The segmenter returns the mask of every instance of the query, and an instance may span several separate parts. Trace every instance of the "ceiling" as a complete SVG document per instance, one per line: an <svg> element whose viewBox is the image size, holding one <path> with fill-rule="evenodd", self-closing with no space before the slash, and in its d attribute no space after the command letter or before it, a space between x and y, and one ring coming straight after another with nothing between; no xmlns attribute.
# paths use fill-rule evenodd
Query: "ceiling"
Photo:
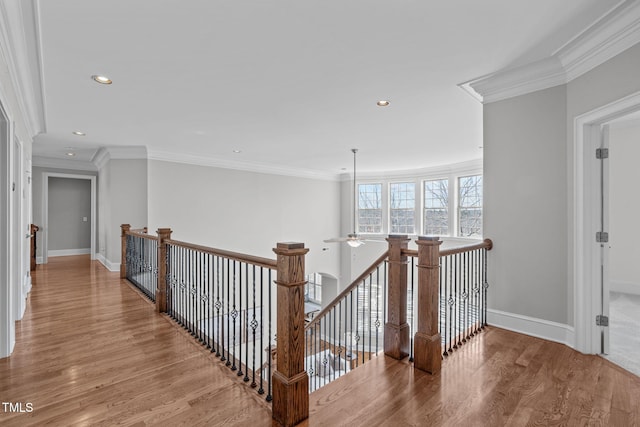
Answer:
<svg viewBox="0 0 640 427"><path fill-rule="evenodd" d="M249 165L332 174L351 169L351 147L358 147L358 171L395 171L426 168L482 158L482 105L457 85L474 78L548 57L617 4L620 0L454 0L448 1L384 0L249 0L245 1L195 0L114 0L106 3L86 0L36 1L36 17L45 131L34 139L33 156L90 161L99 147L146 146L150 158L183 159L208 159L218 164ZM112 85L99 85L90 78L97 73L113 79ZM375 105L381 98L391 102L386 108ZM85 136L72 135L72 131L83 131Z"/></svg>

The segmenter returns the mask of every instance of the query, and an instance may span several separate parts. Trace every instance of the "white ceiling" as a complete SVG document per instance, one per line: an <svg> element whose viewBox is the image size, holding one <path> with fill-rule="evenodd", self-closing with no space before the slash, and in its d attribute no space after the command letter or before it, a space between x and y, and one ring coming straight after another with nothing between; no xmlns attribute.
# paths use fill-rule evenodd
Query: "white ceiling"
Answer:
<svg viewBox="0 0 640 427"><path fill-rule="evenodd" d="M430 0L247 0L116 0L105 2L82 0L38 1L39 43L46 131L36 137L33 148L34 156L61 158L73 147L76 161L88 161L101 146L146 146L151 157L209 159L221 163L241 163L332 174L351 167L351 147L359 147L358 168L363 171L394 171L429 167L477 159L482 156L482 105L457 85L493 72L546 58L612 8L620 0ZM107 87L90 80L93 74L105 74L115 82ZM379 99L390 99L389 107L375 106ZM72 136L74 130L86 131L86 136Z"/></svg>

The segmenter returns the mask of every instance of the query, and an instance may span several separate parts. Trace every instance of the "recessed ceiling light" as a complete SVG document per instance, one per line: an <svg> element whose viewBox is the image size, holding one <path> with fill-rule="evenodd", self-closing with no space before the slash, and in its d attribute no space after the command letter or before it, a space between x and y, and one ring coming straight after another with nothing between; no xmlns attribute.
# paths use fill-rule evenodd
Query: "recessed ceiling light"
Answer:
<svg viewBox="0 0 640 427"><path fill-rule="evenodd" d="M85 136L86 134L86 133L79 131L74 131L72 132L74 135L81 136Z"/></svg>
<svg viewBox="0 0 640 427"><path fill-rule="evenodd" d="M91 78L98 83L107 85L112 84L112 80L105 76L101 75L92 75Z"/></svg>
<svg viewBox="0 0 640 427"><path fill-rule="evenodd" d="M66 155L72 157L76 155L75 153L71 152L67 152Z"/></svg>
<svg viewBox="0 0 640 427"><path fill-rule="evenodd" d="M377 105L383 107L387 106L391 103L387 100L381 100L377 102Z"/></svg>
<svg viewBox="0 0 640 427"><path fill-rule="evenodd" d="M235 149L234 151L233 149L233 153L234 153L238 154L242 152L243 151L239 150Z"/></svg>

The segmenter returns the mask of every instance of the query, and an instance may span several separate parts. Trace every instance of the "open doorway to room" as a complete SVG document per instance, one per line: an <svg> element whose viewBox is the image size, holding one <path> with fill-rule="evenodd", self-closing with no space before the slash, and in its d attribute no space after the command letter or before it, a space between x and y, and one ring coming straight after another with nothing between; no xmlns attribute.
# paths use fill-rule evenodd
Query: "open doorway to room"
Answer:
<svg viewBox="0 0 640 427"><path fill-rule="evenodd" d="M627 344L632 334L637 335L637 327L630 329L619 316L633 298L621 299L616 291L634 289L635 276L631 275L637 270L637 256L633 262L623 257L630 254L627 239L633 240L640 236L640 232L635 230L635 222L629 224L625 216L634 215L636 191L631 186L638 181L637 165L625 165L625 161L637 158L629 150L640 150L638 136L630 144L623 142L617 129L619 124L640 116L640 93L636 93L577 117L575 121L574 147L574 266L575 348L582 352L606 355L612 352L624 353L631 351L636 355L640 349L629 349L620 345L613 334L622 333ZM636 369L617 361L622 366L630 370ZM613 323L618 330L613 333ZM630 356L634 361L638 356ZM629 177L635 173L636 178Z"/></svg>
<svg viewBox="0 0 640 427"><path fill-rule="evenodd" d="M640 156L640 112L618 118L606 125L604 132L608 154L609 164L604 181L607 185L604 188L609 232L608 247L608 264L605 269L609 292L603 300L608 301L608 335L604 345L604 353L608 359L640 376L640 336L637 332L640 328L640 269L637 262L640 258L640 247L637 243L640 239L640 228L638 228L638 214L640 210L640 200L637 196L637 184L640 180L640 170L637 166L637 160Z"/></svg>
<svg viewBox="0 0 640 427"><path fill-rule="evenodd" d="M81 175L54 173L45 173L43 185L43 207L42 262L46 263L49 256L57 256L89 254L91 259L95 259L96 253L96 177L91 175Z"/></svg>

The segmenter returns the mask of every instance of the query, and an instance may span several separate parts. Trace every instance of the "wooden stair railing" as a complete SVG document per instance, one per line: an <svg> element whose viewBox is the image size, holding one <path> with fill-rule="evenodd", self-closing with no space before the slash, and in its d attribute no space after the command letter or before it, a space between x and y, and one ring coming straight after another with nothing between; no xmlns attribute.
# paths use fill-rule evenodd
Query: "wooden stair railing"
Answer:
<svg viewBox="0 0 640 427"><path fill-rule="evenodd" d="M267 390L267 401L273 401L272 412L274 423L292 427L309 417L309 376L305 368L306 352L310 344L307 339L326 319L331 312L349 297L352 307L348 310L345 303L341 310L345 317L329 319L334 329L333 338L321 344L320 350L342 353L340 363L348 362L350 368L354 367L350 345L345 336L344 346L334 335L337 324L344 324L344 332L349 318L359 318L357 305L362 299L363 311L368 297L368 310L374 310L373 297L386 302L386 307L375 304L376 317L368 316L367 327L375 324L376 352L379 327L384 326L383 350L386 355L399 359L406 357L411 348L407 318L408 274L409 257L417 259L418 295L416 330L414 334L415 350L414 367L432 373L439 372L442 357L439 327L441 301L439 295L441 258L481 249L491 249L493 243L488 239L481 243L440 251L441 241L436 237L419 237L416 242L418 250L408 250L409 237L405 235L390 235L387 239L389 248L364 271L329 304L305 325L304 301L305 271L305 256L308 250L302 243L278 243L274 250L278 259L273 260L171 240L171 229L158 229L158 237L149 236L146 229L133 231L129 224L122 224L122 250L121 277L127 278L127 237L135 234L144 240L158 240L156 308L159 312L176 311L166 306L172 301L168 294L192 294L191 299L199 302L202 311L194 305L182 326L190 330L191 334L218 356L219 347L212 335L215 316L221 321L219 303L213 304L213 278L199 281L189 289L184 282L184 275L177 277L169 271L179 263L180 270L196 265L200 271L192 274L211 274L218 262L216 257L226 260L226 285L228 298L230 279L235 284L237 270L229 271L229 263L244 263L245 279L249 274L248 264L267 271L276 270L277 308L277 329L278 345L268 353L269 372L273 361L276 370L269 376L273 384L273 397ZM486 257L483 257L482 283L473 290L484 294L482 302L486 302ZM363 298L358 294L354 297L353 291L367 281L371 285ZM176 259L179 254L176 250L201 254L182 262ZM238 376L242 375L241 369L248 367L248 354L246 351L244 366L240 349ZM357 367L359 355L371 357L372 352L359 351L356 343L355 354ZM235 332L236 307L234 290L233 311L225 315L233 318ZM201 313L208 313L207 326L199 326ZM266 288L271 299L270 272ZM271 325L269 322L269 345L267 349L271 349ZM245 301L248 301L248 281L245 285ZM173 319L184 319L186 315L178 313ZM372 332L369 328L369 344L371 349ZM253 330L256 330L254 309ZM486 322L486 307L482 323ZM235 366L235 350L233 360L232 371ZM223 346L221 360L225 360ZM358 333L358 324L356 319L356 337ZM227 358L231 355L227 346ZM323 339L315 336L314 341ZM242 268L239 272L242 281Z"/></svg>

